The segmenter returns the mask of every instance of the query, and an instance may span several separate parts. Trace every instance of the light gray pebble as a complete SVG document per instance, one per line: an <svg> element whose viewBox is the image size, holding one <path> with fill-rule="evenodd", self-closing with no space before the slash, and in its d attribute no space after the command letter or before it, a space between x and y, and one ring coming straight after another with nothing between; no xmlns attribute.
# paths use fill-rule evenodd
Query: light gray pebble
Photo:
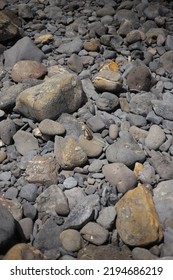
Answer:
<svg viewBox="0 0 173 280"><path fill-rule="evenodd" d="M93 244L97 245L101 245L105 243L107 241L109 234L108 230L107 230L98 224L94 222L89 222L82 228L80 232L83 238Z"/></svg>
<svg viewBox="0 0 173 280"><path fill-rule="evenodd" d="M20 220L19 223L23 233L26 240L29 240L31 236L33 229L33 222L31 218L24 218Z"/></svg>
<svg viewBox="0 0 173 280"><path fill-rule="evenodd" d="M111 229L114 224L116 216L116 211L114 206L110 206L103 208L99 213L99 215L96 221L97 221L97 223L104 227L104 228L109 230L110 229Z"/></svg>
<svg viewBox="0 0 173 280"><path fill-rule="evenodd" d="M18 189L14 187L9 187L11 188L8 188L4 195L5 198L13 200L11 199L13 199L17 197L18 193Z"/></svg>
<svg viewBox="0 0 173 280"><path fill-rule="evenodd" d="M2 172L0 175L0 181L9 181L10 180L12 175L11 172L12 171L4 171L6 172Z"/></svg>
<svg viewBox="0 0 173 280"><path fill-rule="evenodd" d="M36 185L35 184L31 184L29 183L25 185L21 188L19 195L20 197L25 199L30 202L34 202L35 200L38 195L37 189L38 189Z"/></svg>
<svg viewBox="0 0 173 280"><path fill-rule="evenodd" d="M102 162L100 159L97 159L93 160L93 161L90 165L88 169L89 172L99 172L102 168L103 163Z"/></svg>
<svg viewBox="0 0 173 280"><path fill-rule="evenodd" d="M145 139L145 144L147 147L148 148L152 150L153 148L153 150L157 150L160 146L164 142L166 138L165 134L163 130L160 126L156 125L152 125L149 130L147 137Z"/></svg>
<svg viewBox="0 0 173 280"><path fill-rule="evenodd" d="M75 188L76 187L78 183L77 180L72 177L69 177L65 179L63 183L63 184L67 190L68 189Z"/></svg>
<svg viewBox="0 0 173 280"><path fill-rule="evenodd" d="M75 187L77 188L68 189L64 191L64 193L66 196L67 197L70 210L76 206L76 204L78 204L86 195L84 191L85 190L79 187Z"/></svg>

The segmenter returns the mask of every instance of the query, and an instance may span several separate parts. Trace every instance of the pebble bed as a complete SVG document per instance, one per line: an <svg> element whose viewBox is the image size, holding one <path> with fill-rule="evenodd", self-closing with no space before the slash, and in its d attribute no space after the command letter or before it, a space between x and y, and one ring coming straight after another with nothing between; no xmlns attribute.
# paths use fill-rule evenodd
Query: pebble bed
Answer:
<svg viewBox="0 0 173 280"><path fill-rule="evenodd" d="M84 1L68 0L0 0L0 23L2 17L7 24L0 24L0 80L0 259L34 259L67 260L90 259L131 259L135 260L166 259L173 259L173 76L173 3L169 1L154 1L88 0Z"/></svg>

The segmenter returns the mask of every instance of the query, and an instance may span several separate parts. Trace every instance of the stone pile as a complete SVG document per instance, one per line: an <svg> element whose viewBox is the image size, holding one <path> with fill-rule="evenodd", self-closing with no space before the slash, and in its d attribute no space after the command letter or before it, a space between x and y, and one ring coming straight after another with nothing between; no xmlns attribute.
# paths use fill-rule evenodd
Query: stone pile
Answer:
<svg viewBox="0 0 173 280"><path fill-rule="evenodd" d="M0 0L0 258L5 260L14 259L74 259L173 259L173 253L173 77L173 6L171 1L154 1L88 0L79 2L75 0Z"/></svg>

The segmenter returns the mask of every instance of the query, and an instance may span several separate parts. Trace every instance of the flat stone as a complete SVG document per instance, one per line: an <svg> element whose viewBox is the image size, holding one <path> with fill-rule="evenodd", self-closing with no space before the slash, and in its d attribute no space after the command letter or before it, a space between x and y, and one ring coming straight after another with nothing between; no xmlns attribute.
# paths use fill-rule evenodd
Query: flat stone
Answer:
<svg viewBox="0 0 173 280"><path fill-rule="evenodd" d="M56 214L66 216L69 212L68 202L66 197L61 189L56 185L51 185L37 197L35 206L36 208L39 212L44 212L46 213L55 215Z"/></svg>
<svg viewBox="0 0 173 280"><path fill-rule="evenodd" d="M74 53L73 53L67 61L67 64L69 68L73 71L77 73L81 73L83 69L83 65L82 60L80 56Z"/></svg>
<svg viewBox="0 0 173 280"><path fill-rule="evenodd" d="M25 90L19 94L16 100L16 110L28 117L41 121L45 119L55 119L63 113L72 113L76 111L85 101L85 95L82 89L81 83L77 75L69 72L62 67L59 67L59 74L57 74L48 79L44 82L38 85L32 87Z"/></svg>
<svg viewBox="0 0 173 280"><path fill-rule="evenodd" d="M173 73L173 50L170 50L166 52L160 57L160 62L163 68L170 73Z"/></svg>
<svg viewBox="0 0 173 280"><path fill-rule="evenodd" d="M162 240L163 236L161 227L156 211L152 197L150 193L145 187L139 184L135 189L128 192L118 201L115 207L117 212L116 227L119 234L121 238L127 245L134 246L140 246L142 247L153 244L156 244Z"/></svg>
<svg viewBox="0 0 173 280"><path fill-rule="evenodd" d="M86 197L86 195L83 189L79 187L75 187L75 188L65 190L64 193L66 196L67 197L70 210L74 208L78 203Z"/></svg>
<svg viewBox="0 0 173 280"><path fill-rule="evenodd" d="M91 38L92 39L88 40L85 41L83 46L86 51L96 51L96 52L100 50L100 43L99 39Z"/></svg>
<svg viewBox="0 0 173 280"><path fill-rule="evenodd" d="M138 127L146 126L147 124L146 118L140 115L136 115L136 114L129 113L127 116L127 118L126 118L128 122L129 120L130 124Z"/></svg>
<svg viewBox="0 0 173 280"><path fill-rule="evenodd" d="M49 33L41 35L40 35L35 39L35 43L38 44L43 44L49 42L53 40L53 35Z"/></svg>
<svg viewBox="0 0 173 280"><path fill-rule="evenodd" d="M151 110L152 112L152 100L156 99L155 95L150 93L151 92L145 92L143 93L138 93L134 95L131 99L129 104L130 106L130 111L135 114L144 116L145 117Z"/></svg>
<svg viewBox="0 0 173 280"><path fill-rule="evenodd" d="M63 42L59 47L57 50L59 53L63 53L64 55L64 53L68 55L71 55L72 53L76 53L80 52L81 48L82 50L83 44L82 40L78 37L77 37L70 42Z"/></svg>
<svg viewBox="0 0 173 280"><path fill-rule="evenodd" d="M70 136L68 136L64 139L61 137L56 135L55 140L54 153L59 164L63 169L73 169L78 166L79 167L83 166L87 161L87 156L79 144L79 142L74 138Z"/></svg>
<svg viewBox="0 0 173 280"><path fill-rule="evenodd" d="M109 135L112 140L113 140L117 139L119 131L118 125L114 124L111 124L109 127Z"/></svg>
<svg viewBox="0 0 173 280"><path fill-rule="evenodd" d="M56 160L52 157L42 156L36 156L31 160L28 162L26 169L26 178L28 182L32 183L36 183L45 185L49 186L58 182L58 177L59 165Z"/></svg>
<svg viewBox="0 0 173 280"><path fill-rule="evenodd" d="M109 233L108 230L107 230L98 224L94 222L88 222L80 231L80 233L84 239L88 241L93 244L98 245L102 245L107 241Z"/></svg>
<svg viewBox="0 0 173 280"><path fill-rule="evenodd" d="M92 163L90 164L89 169L88 167L89 172L97 172L101 171L103 164L101 160L99 159L94 159Z"/></svg>
<svg viewBox="0 0 173 280"><path fill-rule="evenodd" d="M1 248L8 244L9 241L14 237L15 231L15 221L12 215L9 211L8 208L4 207L3 204L2 205L0 201L0 248Z"/></svg>
<svg viewBox="0 0 173 280"><path fill-rule="evenodd" d="M13 246L6 254L3 258L3 260L42 260L46 259L44 255L37 249L31 245L29 244L24 243L20 243Z"/></svg>
<svg viewBox="0 0 173 280"><path fill-rule="evenodd" d="M98 225L99 224L106 229L111 229L114 224L116 216L116 211L114 206L110 206L103 208L99 213L99 215L96 221L97 221Z"/></svg>
<svg viewBox="0 0 173 280"><path fill-rule="evenodd" d="M173 162L170 157L160 153L153 150L151 152L151 158L149 158L149 160L150 164L154 167L156 171L163 180L168 180L173 179L173 172L172 174L173 166Z"/></svg>
<svg viewBox="0 0 173 280"><path fill-rule="evenodd" d="M138 260L154 260L159 259L158 257L154 255L148 250L144 248L136 247L132 250L132 253L133 259Z"/></svg>
<svg viewBox="0 0 173 280"><path fill-rule="evenodd" d="M19 194L20 197L25 199L30 202L35 202L36 197L38 196L38 191L37 193L38 189L37 186L34 184L27 184L23 186L20 191Z"/></svg>
<svg viewBox="0 0 173 280"><path fill-rule="evenodd" d="M0 137L3 142L7 145L11 144L13 139L12 139L14 135L15 134L17 129L15 123L10 119L5 119L7 120L2 120L0 123Z"/></svg>
<svg viewBox="0 0 173 280"><path fill-rule="evenodd" d="M51 135L63 135L65 133L65 129L64 126L59 123L59 122L48 119L43 119L45 120L41 121L38 127L42 134Z"/></svg>
<svg viewBox="0 0 173 280"><path fill-rule="evenodd" d="M173 108L172 104L169 103L169 104L163 101L159 100L154 100L152 101L153 107L153 109L156 114L163 118L167 120L171 120L172 122L173 118Z"/></svg>
<svg viewBox="0 0 173 280"><path fill-rule="evenodd" d="M90 140L86 139L84 135L81 135L79 138L79 144L88 157L98 157L102 152L104 144L103 140L102 140L98 138L94 137Z"/></svg>
<svg viewBox="0 0 173 280"><path fill-rule="evenodd" d="M38 140L30 133L26 131L20 130L19 130L14 134L13 139L17 150L21 155L25 155L30 152L36 150L34 151L38 151L39 147L38 144Z"/></svg>
<svg viewBox="0 0 173 280"><path fill-rule="evenodd" d="M146 138L148 134L148 131L145 130L138 127L132 125L129 129L130 134L137 140L139 140L141 138Z"/></svg>
<svg viewBox="0 0 173 280"><path fill-rule="evenodd" d="M31 218L24 218L19 221L19 222L22 232L23 233L26 240L29 240L32 234L33 230L33 222Z"/></svg>
<svg viewBox="0 0 173 280"><path fill-rule="evenodd" d="M137 183L137 179L133 171L128 168L127 166L122 163L112 163L103 166L102 171L106 179L112 186L116 186L119 192L124 193L135 187Z"/></svg>
<svg viewBox="0 0 173 280"><path fill-rule="evenodd" d="M65 179L63 183L63 184L67 190L68 189L75 188L76 187L78 183L76 179L72 177L69 177Z"/></svg>
<svg viewBox="0 0 173 280"><path fill-rule="evenodd" d="M103 92L96 101L97 108L101 110L106 111L108 112L113 110L118 107L119 103L119 100L117 96L111 93L107 92Z"/></svg>
<svg viewBox="0 0 173 280"><path fill-rule="evenodd" d="M12 215L15 220L19 221L22 217L23 213L22 212L22 206L20 202L16 199L11 200L9 199L4 198L4 197L1 192L0 197L0 205L1 205L7 208Z"/></svg>
<svg viewBox="0 0 173 280"><path fill-rule="evenodd" d="M62 231L60 235L60 239L65 250L70 252L74 252L80 250L82 248L82 244L83 244L82 238L80 234L77 230L72 229L68 229L63 231Z"/></svg>
<svg viewBox="0 0 173 280"><path fill-rule="evenodd" d="M148 148L152 150L157 150L166 139L166 138L165 134L163 130L160 126L156 125L151 125L151 126L148 133L147 137L145 139L145 144L147 147Z"/></svg>

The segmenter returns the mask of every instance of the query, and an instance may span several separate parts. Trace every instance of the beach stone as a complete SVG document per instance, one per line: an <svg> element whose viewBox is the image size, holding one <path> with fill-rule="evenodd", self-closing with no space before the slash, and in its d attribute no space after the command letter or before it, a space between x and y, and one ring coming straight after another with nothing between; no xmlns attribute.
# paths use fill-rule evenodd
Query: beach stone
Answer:
<svg viewBox="0 0 173 280"><path fill-rule="evenodd" d="M70 55L74 53L79 53L83 46L83 44L82 40L78 37L77 37L72 40L73 41L67 42L62 42L60 46L57 48L57 52L61 53L62 54L66 53L64 54Z"/></svg>
<svg viewBox="0 0 173 280"><path fill-rule="evenodd" d="M96 194L92 194L83 198L70 212L64 224L63 225L63 229L67 229L69 228L76 229L80 229L91 220L92 220L95 210L95 207L98 207L99 203L99 196Z"/></svg>
<svg viewBox="0 0 173 280"><path fill-rule="evenodd" d="M99 138L94 137L90 140L86 139L84 135L80 135L79 140L79 144L88 157L99 157L97 156L101 155L103 148L103 143L101 142L99 142Z"/></svg>
<svg viewBox="0 0 173 280"><path fill-rule="evenodd" d="M18 34L19 36L19 25L17 25L15 20L17 17L17 21L19 21L19 20L16 15L12 12L8 14L8 11L7 13L4 11L0 11L0 27L1 25L0 34L0 42L8 41L9 40L15 38Z"/></svg>
<svg viewBox="0 0 173 280"><path fill-rule="evenodd" d="M116 227L119 234L122 240L128 245L133 246L142 247L153 244L156 244L162 240L163 236L161 227L156 211L152 197L150 193L145 187L140 184L134 189L128 192L119 200L115 206L117 212Z"/></svg>
<svg viewBox="0 0 173 280"><path fill-rule="evenodd" d="M2 172L0 175L0 181L9 181L11 178L11 171L4 171L6 172Z"/></svg>
<svg viewBox="0 0 173 280"><path fill-rule="evenodd" d="M67 251L74 252L80 250L82 248L82 244L83 244L82 238L80 234L77 230L72 229L68 229L63 231L62 231L60 235L60 239L65 250Z"/></svg>
<svg viewBox="0 0 173 280"><path fill-rule="evenodd" d="M125 44L132 44L145 39L145 36L143 32L138 30L131 30L126 36L125 42L127 43Z"/></svg>
<svg viewBox="0 0 173 280"><path fill-rule="evenodd" d="M38 211L40 212L44 212L50 214L56 215L56 214L65 216L68 215L69 211L68 202L66 197L61 189L56 185L51 185L37 197L35 206Z"/></svg>
<svg viewBox="0 0 173 280"><path fill-rule="evenodd" d="M24 218L20 220L19 223L20 226L22 230L22 234L23 233L26 240L29 240L32 234L33 230L33 222L31 218Z"/></svg>
<svg viewBox="0 0 173 280"><path fill-rule="evenodd" d="M133 126L141 127L147 125L147 123L146 118L140 115L136 115L136 114L129 113L126 118L127 120L128 121L129 121L132 126L135 125Z"/></svg>
<svg viewBox="0 0 173 280"><path fill-rule="evenodd" d="M146 157L144 152L140 147L133 139L129 139L129 141L125 139L119 138L119 139L108 147L106 151L106 157L109 162L123 163L129 167L133 166L135 163L136 162L142 162L145 160L145 156Z"/></svg>
<svg viewBox="0 0 173 280"><path fill-rule="evenodd" d="M7 208L12 215L15 220L19 221L22 217L23 213L22 212L22 206L20 202L16 199L10 200L11 199L6 199L2 194L1 192L0 194L0 205L1 205Z"/></svg>
<svg viewBox="0 0 173 280"><path fill-rule="evenodd" d="M171 120L172 122L173 118L173 108L172 104L169 103L169 104L161 100L154 100L152 101L153 107L153 109L156 114L163 118L167 120Z"/></svg>
<svg viewBox="0 0 173 280"><path fill-rule="evenodd" d="M163 68L167 71L169 72L167 73L173 73L173 50L170 50L166 52L160 57L160 62Z"/></svg>
<svg viewBox="0 0 173 280"><path fill-rule="evenodd" d="M137 182L137 179L133 171L128 168L127 166L122 163L110 163L112 164L107 164L103 166L102 171L106 179L111 185L112 186L116 186L118 191L122 193L125 193L136 186Z"/></svg>
<svg viewBox="0 0 173 280"><path fill-rule="evenodd" d="M24 185L21 189L19 193L19 195L20 197L25 199L30 202L35 202L36 197L38 196L38 192L37 192L38 190L36 185L35 184L31 184L27 183L29 184Z"/></svg>
<svg viewBox="0 0 173 280"><path fill-rule="evenodd" d="M100 50L100 43L99 39L95 38L91 38L90 40L86 40L83 45L84 49L89 52L92 51L90 52L94 51L99 52Z"/></svg>
<svg viewBox="0 0 173 280"><path fill-rule="evenodd" d="M150 93L151 92L141 92L143 93L138 93L134 95L131 99L129 104L130 106L130 111L135 114L144 116L145 118L149 112L152 111L152 100L156 99L156 97L155 95Z"/></svg>
<svg viewBox="0 0 173 280"><path fill-rule="evenodd" d="M64 126L59 123L59 122L48 119L44 119L44 120L40 122L38 127L42 134L51 135L63 135L65 133L65 129Z"/></svg>
<svg viewBox="0 0 173 280"><path fill-rule="evenodd" d="M79 79L76 75L69 72L62 67L59 67L59 73L53 76L44 82L40 84L25 90L19 94L16 100L16 110L23 114L27 117L30 117L39 121L46 119L54 119L58 117L62 113L73 113L83 104L85 100L85 96L82 90L81 83Z"/></svg>
<svg viewBox="0 0 173 280"><path fill-rule="evenodd" d="M55 184L58 182L58 177L59 165L55 159L51 156L40 156L38 155L28 162L26 169L26 179L29 183L33 183L42 184L48 186Z"/></svg>
<svg viewBox="0 0 173 280"><path fill-rule="evenodd" d="M102 8L101 8L97 10L96 9L96 14L98 17L102 17L106 15L108 15L113 16L115 13L114 7L113 9L111 6L106 6Z"/></svg>
<svg viewBox="0 0 173 280"><path fill-rule="evenodd" d="M156 115L154 111L150 111L147 116L146 119L148 122L155 124L157 124L157 125L161 123L163 119L163 118L157 115Z"/></svg>
<svg viewBox="0 0 173 280"><path fill-rule="evenodd" d="M79 167L84 166L84 165L87 161L87 156L86 154L81 147L79 143L74 137L68 136L64 139L61 137L56 135L55 140L54 153L57 160L62 169L73 169L78 166Z"/></svg>
<svg viewBox="0 0 173 280"><path fill-rule="evenodd" d="M105 124L101 117L99 115L95 115L93 116L87 120L87 123L86 123L93 132L97 132L104 129L105 128Z"/></svg>
<svg viewBox="0 0 173 280"><path fill-rule="evenodd" d="M154 124L154 125L151 126L148 133L147 137L145 139L145 143L146 147L153 150L157 150L165 140L166 138L165 134L163 130L160 126Z"/></svg>
<svg viewBox="0 0 173 280"><path fill-rule="evenodd" d="M164 154L162 154L153 150L152 149L151 154L149 160L150 163L154 168L159 175L163 180L168 180L173 179L172 169L173 167L173 162L169 156Z"/></svg>
<svg viewBox="0 0 173 280"><path fill-rule="evenodd" d="M129 132L136 140L139 140L141 138L146 138L147 134L148 136L148 131L145 130L140 128L133 125L131 127L130 125Z"/></svg>
<svg viewBox="0 0 173 280"><path fill-rule="evenodd" d="M170 243L166 243L162 244L161 249L160 257L162 258L168 256L173 256L173 242L168 242Z"/></svg>
<svg viewBox="0 0 173 280"><path fill-rule="evenodd" d="M15 134L17 130L15 123L14 124L13 120L9 119L5 119L0 122L0 137L3 142L7 145L12 144L13 137Z"/></svg>
<svg viewBox="0 0 173 280"><path fill-rule="evenodd" d="M151 184L155 183L156 179L155 169L146 161L146 163L145 161L142 167L139 171L138 175L138 179L144 184Z"/></svg>
<svg viewBox="0 0 173 280"><path fill-rule="evenodd" d="M86 78L81 80L82 84L82 86L83 90L88 98L90 98L96 94L96 92L94 86L89 78Z"/></svg>
<svg viewBox="0 0 173 280"><path fill-rule="evenodd" d="M79 74L80 73L81 73L83 69L83 65L82 60L80 56L74 53L73 53L67 61L67 64L70 69L75 72Z"/></svg>
<svg viewBox="0 0 173 280"><path fill-rule="evenodd" d="M103 92L98 98L96 101L97 108L101 110L106 111L108 112L113 110L117 108L119 104L119 100L117 96L108 92Z"/></svg>
<svg viewBox="0 0 173 280"><path fill-rule="evenodd" d="M167 35L165 30L161 28L157 28L157 27L155 28L151 28L147 31L145 35L146 35L146 40L145 40L148 45L155 44L153 43L158 43L159 36L161 38L162 36L162 42L163 44L166 39L166 35Z"/></svg>
<svg viewBox="0 0 173 280"><path fill-rule="evenodd" d="M107 241L109 233L108 230L107 230L98 224L94 222L88 222L80 231L80 233L84 239L88 241L93 244L98 245L102 245Z"/></svg>
<svg viewBox="0 0 173 280"><path fill-rule="evenodd" d="M166 220L169 219L171 220L172 219L173 203L172 205L173 197L173 190L172 188L173 180L167 180L159 183L153 191L153 198L155 205L157 213L158 213L159 219L162 225L163 225Z"/></svg>
<svg viewBox="0 0 173 280"><path fill-rule="evenodd" d="M116 211L114 206L110 206L103 208L99 213L99 215L96 221L99 224L104 228L108 230L110 230L114 224L116 216Z"/></svg>
<svg viewBox="0 0 173 280"><path fill-rule="evenodd" d="M103 164L101 160L99 159L94 159L92 163L90 164L89 169L88 167L89 172L100 172L102 168Z"/></svg>
<svg viewBox="0 0 173 280"><path fill-rule="evenodd" d="M130 250L125 249L127 248L122 247L121 250L116 246L109 245L103 245L97 246L93 245L89 245L79 250L78 254L77 259L82 260L128 260L132 259Z"/></svg>
<svg viewBox="0 0 173 280"><path fill-rule="evenodd" d="M64 193L68 200L69 208L70 210L74 208L78 203L86 197L86 195L83 189L79 187L77 187L70 189L66 189L64 192Z"/></svg>
<svg viewBox="0 0 173 280"><path fill-rule="evenodd" d="M37 61L26 60L23 60L19 61L13 66L11 74L12 80L16 82L24 82L29 79L37 79L41 78L46 75L47 70L45 66L39 62Z"/></svg>
<svg viewBox="0 0 173 280"><path fill-rule="evenodd" d="M134 11L126 9L121 9L117 11L114 17L114 20L118 21L120 23L124 22L125 20L129 20L133 25L133 27L135 23L136 25L139 21L139 20Z"/></svg>
<svg viewBox="0 0 173 280"><path fill-rule="evenodd" d="M109 135L112 140L113 140L117 139L119 131L118 125L116 124L111 124L109 127Z"/></svg>
<svg viewBox="0 0 173 280"><path fill-rule="evenodd" d="M26 36L21 39L20 39L9 49L4 52L5 63L5 67L12 67L14 66L16 62L23 60L35 60L39 62L41 62L44 57L44 53L38 48L37 47L29 37Z"/></svg>
<svg viewBox="0 0 173 280"><path fill-rule="evenodd" d="M7 252L3 258L3 260L44 260L45 258L45 256L37 249L30 244L22 243L14 245L14 246Z"/></svg>
<svg viewBox="0 0 173 280"><path fill-rule="evenodd" d="M136 247L132 250L132 255L133 259L138 260L155 260L159 258L153 254L148 250L144 248Z"/></svg>
<svg viewBox="0 0 173 280"><path fill-rule="evenodd" d="M166 39L165 46L168 51L171 50L173 50L173 36L171 35L167 35Z"/></svg>
<svg viewBox="0 0 173 280"><path fill-rule="evenodd" d="M21 130L19 130L14 134L13 138L15 146L17 150L21 155L25 155L32 151L38 151L39 147L38 144L38 140L29 132Z"/></svg>
<svg viewBox="0 0 173 280"><path fill-rule="evenodd" d="M151 84L151 73L148 68L144 65L136 65L138 66L134 66L129 72L127 76L127 84L130 90L134 89L142 91L149 91Z"/></svg>
<svg viewBox="0 0 173 280"><path fill-rule="evenodd" d="M28 202L26 202L22 204L23 209L23 213L24 217L30 218L30 219L34 220L37 214L37 210L34 206L34 205Z"/></svg>
<svg viewBox="0 0 173 280"><path fill-rule="evenodd" d="M7 245L9 241L13 239L15 232L15 221L12 215L7 208L2 205L0 201L0 246L1 250L5 245Z"/></svg>
<svg viewBox="0 0 173 280"><path fill-rule="evenodd" d="M69 177L65 179L63 183L63 185L64 185L66 189L70 189L76 187L78 183L76 179L72 177Z"/></svg>
<svg viewBox="0 0 173 280"><path fill-rule="evenodd" d="M6 159L7 155L8 154L4 151L0 151L0 163L1 163Z"/></svg>
<svg viewBox="0 0 173 280"><path fill-rule="evenodd" d="M43 44L49 42L53 40L53 35L51 33L47 33L47 34L40 35L35 39L35 43L38 44Z"/></svg>

